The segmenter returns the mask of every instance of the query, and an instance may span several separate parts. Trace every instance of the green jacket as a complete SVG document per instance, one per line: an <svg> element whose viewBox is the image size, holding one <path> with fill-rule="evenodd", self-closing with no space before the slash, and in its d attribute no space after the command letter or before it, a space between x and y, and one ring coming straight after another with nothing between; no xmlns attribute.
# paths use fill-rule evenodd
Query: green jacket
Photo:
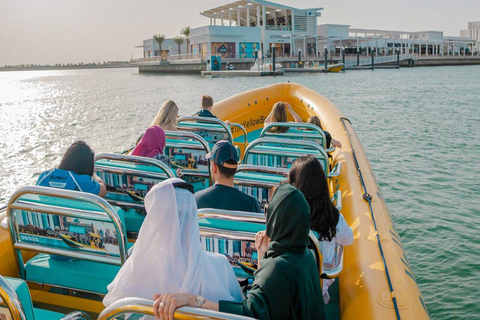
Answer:
<svg viewBox="0 0 480 320"><path fill-rule="evenodd" d="M220 301L219 305L220 311L253 317L260 319L325 319L324 305L318 272L314 258L307 248L310 225L310 211L307 203L302 193L291 185L285 184L278 187L269 205L267 212L267 234L271 240L268 251L261 261L261 267L255 273L255 280L251 289L242 303Z"/></svg>

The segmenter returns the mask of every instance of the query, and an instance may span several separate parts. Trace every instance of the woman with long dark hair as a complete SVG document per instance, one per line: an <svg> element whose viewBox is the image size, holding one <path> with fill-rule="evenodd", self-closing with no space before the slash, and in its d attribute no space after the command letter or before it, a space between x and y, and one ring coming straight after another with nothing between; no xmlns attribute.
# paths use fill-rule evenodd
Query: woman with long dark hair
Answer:
<svg viewBox="0 0 480 320"><path fill-rule="evenodd" d="M337 209L331 200L327 180L320 162L312 155L300 157L295 160L290 170L288 182L301 191L305 197L310 207L310 215L311 229L315 231L318 235L318 239L322 242L324 264L332 264L334 256L335 242L344 246L349 245L353 242L353 232L346 222L343 216ZM323 292L325 303L329 301L328 288L334 280L326 279L324 281Z"/></svg>
<svg viewBox="0 0 480 320"><path fill-rule="evenodd" d="M273 122L288 122L287 117L287 108L290 113L296 122L302 122L302 119L293 110L290 104L279 101L273 106L272 110L265 120L264 123L265 126ZM287 132L289 128L287 127L274 127L269 130L270 132L281 133Z"/></svg>
<svg viewBox="0 0 480 320"><path fill-rule="evenodd" d="M41 173L37 181L37 185L41 186L86 192L95 194L104 197L106 194L106 187L102 179L94 173L94 163L95 153L83 140L76 141L68 148L63 157L58 168L46 171Z"/></svg>

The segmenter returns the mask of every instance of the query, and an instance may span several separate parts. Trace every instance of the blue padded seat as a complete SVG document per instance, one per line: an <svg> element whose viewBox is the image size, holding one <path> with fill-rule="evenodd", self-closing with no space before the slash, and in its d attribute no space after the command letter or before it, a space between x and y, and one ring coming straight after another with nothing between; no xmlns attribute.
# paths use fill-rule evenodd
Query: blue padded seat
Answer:
<svg viewBox="0 0 480 320"><path fill-rule="evenodd" d="M82 260L72 260L64 261L53 259L48 254L40 254L30 259L26 264L26 280L35 282L49 284L69 288L93 292L103 294L107 294L107 285L111 283L120 269L120 266Z"/></svg>
<svg viewBox="0 0 480 320"><path fill-rule="evenodd" d="M26 262L26 280L41 283L49 284L69 288L88 291L103 294L107 294L107 285L111 283L120 269L120 266L112 265L108 264L83 260L61 260L55 259L47 254L39 254ZM130 249L134 244L127 241L127 248Z"/></svg>
<svg viewBox="0 0 480 320"><path fill-rule="evenodd" d="M35 308L34 309L29 289L25 281L20 279L12 278L5 278L8 282L15 290L20 300L24 310L27 320L57 320L61 319L64 315L56 312Z"/></svg>

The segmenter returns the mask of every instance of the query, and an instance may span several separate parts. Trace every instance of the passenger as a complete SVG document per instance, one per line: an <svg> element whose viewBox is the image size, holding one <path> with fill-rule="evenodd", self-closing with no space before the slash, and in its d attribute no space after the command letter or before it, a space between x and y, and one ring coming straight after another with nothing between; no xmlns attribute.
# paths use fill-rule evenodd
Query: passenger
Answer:
<svg viewBox="0 0 480 320"><path fill-rule="evenodd" d="M214 102L212 97L208 95L203 95L202 98L202 109L198 114L199 117L208 117L217 118L216 116L211 113Z"/></svg>
<svg viewBox="0 0 480 320"><path fill-rule="evenodd" d="M323 169L319 161L315 157L310 155L297 158L294 162L290 170L288 182L300 190L304 195L310 207L311 217L311 229L317 233L323 249L323 259L324 265L332 265L334 262L335 243L345 246L352 244L353 240L353 231L348 225L343 216L337 209L331 201L327 181ZM329 299L328 289L335 279L325 279L323 282L323 295L325 303L328 303Z"/></svg>
<svg viewBox="0 0 480 320"><path fill-rule="evenodd" d="M183 292L213 300L241 301L243 295L237 279L230 264L224 255L203 251L200 242L199 226L197 208L192 192L193 188L184 189L186 184L182 179L172 178L156 185L149 191L145 198L145 206L147 214L141 228L132 253L120 270L111 284L107 286L108 292L103 301L104 305L108 306L121 299L128 297L136 297L150 299L158 292Z"/></svg>
<svg viewBox="0 0 480 320"><path fill-rule="evenodd" d="M148 128L133 151L131 155L153 158L157 159L163 162L169 166L171 166L171 162L168 156L164 155L164 149L166 144L166 140L165 131L159 126L155 125Z"/></svg>
<svg viewBox="0 0 480 320"><path fill-rule="evenodd" d="M302 120L293 110L290 104L279 101L273 106L272 110L265 120L264 123L265 126L273 122L287 122L287 109L291 114L295 121L296 122L301 124ZM284 133L288 131L289 127L275 127L271 129L270 128L269 132L280 133Z"/></svg>
<svg viewBox="0 0 480 320"><path fill-rule="evenodd" d="M176 131L177 129L177 121L179 113L179 109L177 105L171 100L167 100L169 101L164 102L160 108L154 120L150 126L159 126L165 130Z"/></svg>
<svg viewBox="0 0 480 320"><path fill-rule="evenodd" d="M64 155L58 168L46 171L40 174L36 184L40 186L79 191L90 193L104 197L107 192L105 184L101 178L94 173L94 159L95 155L93 150L83 141L80 140L73 143L67 150Z"/></svg>
<svg viewBox="0 0 480 320"><path fill-rule="evenodd" d="M326 139L326 147L329 148L331 144L336 147L341 148L342 146L342 144L338 141L332 138L329 132L323 130L320 120L317 116L310 116L307 121L307 123L313 124L317 126L324 132Z"/></svg>
<svg viewBox="0 0 480 320"><path fill-rule="evenodd" d="M241 303L226 301L217 302L205 300L188 293L163 294L154 296L155 302L153 308L155 316L163 320L173 319L174 309L184 306L198 307L211 310L249 316L258 319L325 319L324 305L321 291L319 273L313 255L308 249L308 235L310 228L310 217L308 204L301 192L289 184L284 184L278 187L266 212L266 237L261 231L256 238L256 245L261 262L261 267L255 272L255 280L251 289Z"/></svg>
<svg viewBox="0 0 480 320"><path fill-rule="evenodd" d="M199 209L204 208L213 208L218 209L243 211L260 213L261 211L259 203L255 198L240 191L234 187L234 177L238 165L239 157L236 149L229 141L222 140L215 144L211 152L206 155L207 160L211 157L211 172L212 178L215 183L214 185L195 194L195 198Z"/></svg>

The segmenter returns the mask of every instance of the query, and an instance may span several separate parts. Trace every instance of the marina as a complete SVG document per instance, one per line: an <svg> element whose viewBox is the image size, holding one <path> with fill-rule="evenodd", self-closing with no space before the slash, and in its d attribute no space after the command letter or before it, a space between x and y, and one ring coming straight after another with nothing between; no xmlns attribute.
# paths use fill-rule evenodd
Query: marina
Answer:
<svg viewBox="0 0 480 320"><path fill-rule="evenodd" d="M371 56L374 56L374 65L391 64L398 60L398 66L410 66L468 65L480 64L480 46L478 22L470 22L468 30L461 31L462 36L444 36L443 31L409 31L353 28L349 25L339 24L321 24L323 8L302 9L262 0L255 1L243 0L230 3L201 12L202 16L209 18L209 25L192 29L189 38L190 48L176 49L174 45L166 45L162 51L154 39L143 40L143 58L133 60L139 64L139 72L176 73L184 73L188 70L193 73L212 70L228 63L236 66L237 70L249 70L257 59L270 61L273 57L287 69L303 69L305 65L315 61L327 61L327 64L343 63L346 69L362 69L372 63ZM218 57L221 61L219 66L211 65ZM161 63L173 65L170 67L161 66ZM160 50L165 54L160 58Z"/></svg>
<svg viewBox="0 0 480 320"><path fill-rule="evenodd" d="M480 3L467 4L456 16L448 12L452 5L444 0L428 5L405 0L396 4L327 3L256 0L226 0L208 7L199 2L145 3L138 7L121 0L115 4L45 3L24 2L3 5L2 30L7 31L8 50L0 52L0 180L0 320L116 320L120 319L245 320L252 319L385 320L455 320L475 318L480 312L475 293L480 286L479 230L480 133L479 124L480 22L468 12L478 12Z"/></svg>
<svg viewBox="0 0 480 320"><path fill-rule="evenodd" d="M14 86L19 94L1 102L6 107L2 121L10 126L0 128L5 136L13 128L14 135L9 134L11 143L2 150L8 154L22 154L23 150L34 150L28 158L19 156L2 158L1 167L10 169L2 172L2 195L12 194L18 185L32 185L40 172L55 165L69 142L76 137L87 139L98 153L126 149L157 111L157 100L162 101L171 97L170 92L181 90L184 81L197 81L193 92L179 94L176 99L181 109L181 116L192 114L197 110L200 95L206 92L220 100L255 87L266 86L265 80L299 82L328 97L348 115L361 139L393 218L430 315L437 319L451 319L451 309L462 318L477 311L473 301L464 294L480 285L474 280L453 288L435 280L441 276L448 282L460 278L461 274L471 272L474 278L478 271L474 254L479 245L475 230L469 227L475 220L478 203L475 197L475 180L480 174L475 168L467 173L455 169L478 159L476 151L475 125L478 84L475 80L476 66L447 67L387 70L377 73L352 72L338 74L333 77L322 74L292 74L282 77L222 78L222 87L218 87L218 79L186 75L171 75L158 78L140 74L134 69L89 70L52 72L48 71L1 73L3 87ZM438 144L446 129L459 123L463 124L445 143L466 138L460 145L466 156L459 158L456 151L443 149L444 143ZM26 139L19 128L29 125L32 117L39 117L46 131ZM439 255L444 247L442 239L449 237L455 242L460 234L472 247L449 248ZM33 93L40 99L51 90L52 85L57 86L48 100L24 101ZM464 97L463 112L459 113L450 108L459 97ZM59 78L68 83L74 83L74 92L58 85ZM92 98L82 94L93 83L102 90L91 91ZM98 117L98 108L105 114L118 110L113 118ZM54 120L42 114L47 110L57 113L60 118ZM16 109L27 116L10 120ZM89 117L82 120L83 105L88 105ZM66 137L52 144L48 138L52 135ZM67 103L62 107L52 104L59 98ZM458 160L457 166L446 166L445 161ZM459 210L454 204L459 198L464 204ZM138 104L147 116L138 117ZM338 92L349 88L351 94L345 95ZM443 154L442 158L430 158L434 153ZM451 295L467 297L452 301ZM459 259L470 261L462 265L456 264ZM415 141L419 145L413 149L410 141ZM68 97L81 96L80 102ZM424 109L432 110L428 115L423 113ZM16 178L15 182L10 178L14 171ZM445 88L440 92L431 88ZM410 92L408 99L402 92ZM23 146L15 141L25 141ZM0 200L6 204L7 198Z"/></svg>

